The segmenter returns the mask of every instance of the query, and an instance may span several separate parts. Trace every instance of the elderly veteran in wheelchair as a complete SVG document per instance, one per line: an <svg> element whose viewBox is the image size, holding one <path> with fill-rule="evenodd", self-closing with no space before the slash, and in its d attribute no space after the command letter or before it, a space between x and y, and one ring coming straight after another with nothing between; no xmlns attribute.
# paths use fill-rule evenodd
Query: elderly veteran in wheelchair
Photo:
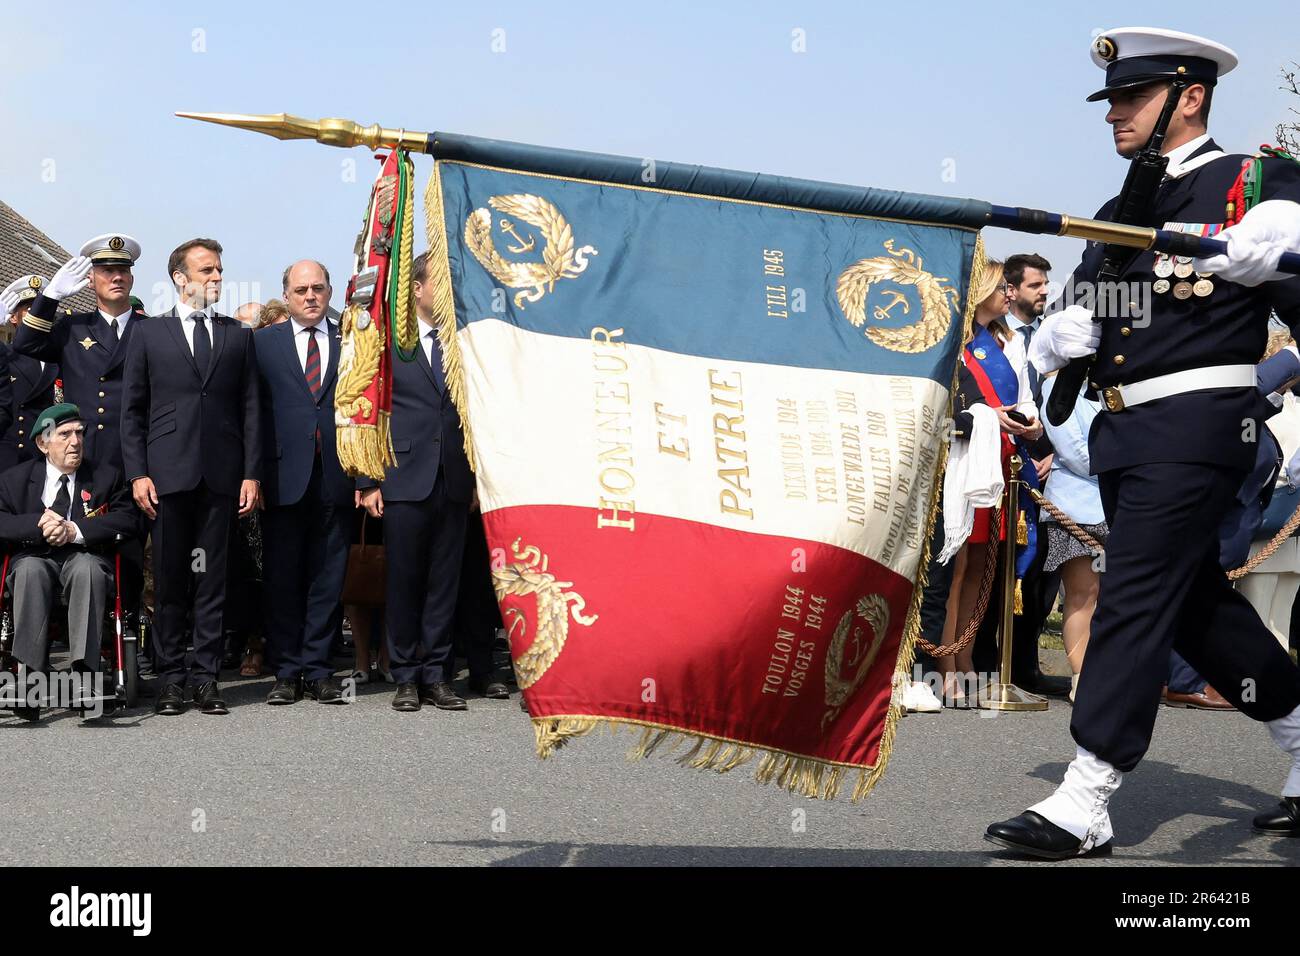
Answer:
<svg viewBox="0 0 1300 956"><path fill-rule="evenodd" d="M0 473L0 534L7 556L7 586L13 623L13 655L28 673L48 670L49 620L66 603L66 632L72 671L91 672L100 670L101 641L106 607L113 583L113 553L118 541L138 534L137 515L121 469L84 460L84 424L76 405L58 404L44 410L36 419L32 433L41 456ZM40 715L37 708L18 707L19 715L30 720Z"/></svg>

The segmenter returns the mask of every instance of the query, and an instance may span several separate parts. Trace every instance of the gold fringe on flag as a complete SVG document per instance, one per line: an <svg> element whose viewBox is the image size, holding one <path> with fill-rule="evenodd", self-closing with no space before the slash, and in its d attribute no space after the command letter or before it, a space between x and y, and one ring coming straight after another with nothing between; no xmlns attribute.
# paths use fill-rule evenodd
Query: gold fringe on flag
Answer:
<svg viewBox="0 0 1300 956"><path fill-rule="evenodd" d="M348 474L366 476L382 481L386 468L397 464L392 444L388 412L380 410L376 416L376 424L358 423L352 420L357 415L368 418L375 412L373 398L364 394L372 388L379 371L385 336L379 323L367 321L363 330L357 323L358 317L369 314L360 305L348 305L340 319L341 343L335 393L336 444L340 464Z"/></svg>
<svg viewBox="0 0 1300 956"><path fill-rule="evenodd" d="M426 190L425 207L429 253L428 280L434 284L434 312L443 358L445 376L453 401L461 420L464 436L464 448L472 471L478 471L467 404L467 393L464 370L457 335L456 321L441 184L440 161L435 160L434 169Z"/></svg>

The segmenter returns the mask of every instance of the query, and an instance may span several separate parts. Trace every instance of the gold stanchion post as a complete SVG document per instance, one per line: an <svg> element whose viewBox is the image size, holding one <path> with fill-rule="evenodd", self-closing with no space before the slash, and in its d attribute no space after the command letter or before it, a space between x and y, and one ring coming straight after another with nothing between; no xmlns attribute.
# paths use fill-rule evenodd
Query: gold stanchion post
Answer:
<svg viewBox="0 0 1300 956"><path fill-rule="evenodd" d="M1023 712L1047 710L1047 699L1022 690L1011 682L1014 600L1016 576L1016 530L1018 522L1020 481L1019 474L1024 462L1017 454L1010 458L1010 476L1007 484L1004 508L1006 535L1001 557L1003 574L1000 635L1001 655L999 681L991 684L980 705L982 709ZM998 529L990 528L990 534L996 534Z"/></svg>

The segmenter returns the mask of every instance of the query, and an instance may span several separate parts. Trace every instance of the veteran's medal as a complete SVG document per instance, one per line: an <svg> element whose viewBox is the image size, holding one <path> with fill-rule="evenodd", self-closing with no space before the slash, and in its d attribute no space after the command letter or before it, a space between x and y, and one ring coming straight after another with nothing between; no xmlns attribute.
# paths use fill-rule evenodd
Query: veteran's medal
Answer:
<svg viewBox="0 0 1300 956"><path fill-rule="evenodd" d="M1184 281L1180 281L1174 285L1172 291L1175 298L1179 300L1185 300L1189 298L1193 295L1193 287L1191 283Z"/></svg>
<svg viewBox="0 0 1300 956"><path fill-rule="evenodd" d="M1166 278L1173 274L1174 270L1174 266L1171 260L1166 257L1162 256L1157 260L1153 270L1155 275L1161 278ZM1166 288L1169 286L1166 282Z"/></svg>
<svg viewBox="0 0 1300 956"><path fill-rule="evenodd" d="M1186 279L1193 275L1194 271L1193 267L1190 262L1178 262L1175 266L1173 271L1175 276L1180 279Z"/></svg>
<svg viewBox="0 0 1300 956"><path fill-rule="evenodd" d="M1171 284L1167 278L1160 278L1153 283L1153 291L1157 294L1162 294L1166 293L1170 290Z"/></svg>
<svg viewBox="0 0 1300 956"><path fill-rule="evenodd" d="M1213 292L1214 286L1210 279L1200 278L1193 286L1193 291L1196 296L1201 297L1209 296Z"/></svg>

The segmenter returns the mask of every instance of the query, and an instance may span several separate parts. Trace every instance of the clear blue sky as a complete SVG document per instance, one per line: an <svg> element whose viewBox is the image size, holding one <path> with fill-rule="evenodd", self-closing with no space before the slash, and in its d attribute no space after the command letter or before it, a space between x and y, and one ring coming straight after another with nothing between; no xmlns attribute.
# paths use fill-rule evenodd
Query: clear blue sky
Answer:
<svg viewBox="0 0 1300 956"><path fill-rule="evenodd" d="M351 266L351 251L375 167L367 152L291 142L175 119L173 110L295 114L483 136L916 191L954 194L1089 215L1120 186L1125 168L1111 148L1102 105L1083 102L1103 76L1086 55L1094 30L1121 25L1157 25L1201 33L1234 47L1244 62L1216 91L1211 130L1227 149L1248 150L1267 140L1300 99L1280 92L1280 67L1300 58L1300 17L1294 1L1032 4L1003 2L653 3L407 3L131 2L15 3L6 3L0 89L0 196L73 251L92 234L121 230L142 241L135 290L148 304L165 284L165 256L179 242L200 234L221 240L233 303L278 295L280 270L292 260L319 257L333 272L337 307ZM995 254L1037 250L1053 258L1059 279L1074 265L1080 243L987 231L986 239ZM806 52L793 51L795 29L804 31ZM431 163L417 159L421 191ZM356 164L355 182L344 178L349 159Z"/></svg>

